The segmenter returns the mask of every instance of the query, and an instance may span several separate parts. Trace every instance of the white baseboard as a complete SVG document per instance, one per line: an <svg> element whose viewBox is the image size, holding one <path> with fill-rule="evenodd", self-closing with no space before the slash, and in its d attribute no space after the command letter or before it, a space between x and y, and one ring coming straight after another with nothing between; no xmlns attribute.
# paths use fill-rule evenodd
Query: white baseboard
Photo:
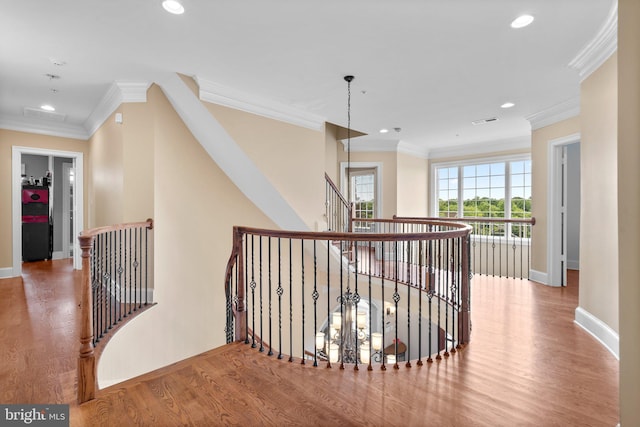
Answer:
<svg viewBox="0 0 640 427"><path fill-rule="evenodd" d="M15 277L14 275L13 268L0 268L0 278L6 278Z"/></svg>
<svg viewBox="0 0 640 427"><path fill-rule="evenodd" d="M63 259L63 252L61 251L54 251L52 254L52 260L58 260Z"/></svg>
<svg viewBox="0 0 640 427"><path fill-rule="evenodd" d="M579 270L579 261L577 260L567 260L567 269L574 270Z"/></svg>
<svg viewBox="0 0 640 427"><path fill-rule="evenodd" d="M580 307L575 309L575 323L577 324L593 336L619 360L619 335L606 324L592 314Z"/></svg>
<svg viewBox="0 0 640 427"><path fill-rule="evenodd" d="M545 272L541 272L531 269L530 268L529 280L537 282L546 285L548 284L548 274Z"/></svg>

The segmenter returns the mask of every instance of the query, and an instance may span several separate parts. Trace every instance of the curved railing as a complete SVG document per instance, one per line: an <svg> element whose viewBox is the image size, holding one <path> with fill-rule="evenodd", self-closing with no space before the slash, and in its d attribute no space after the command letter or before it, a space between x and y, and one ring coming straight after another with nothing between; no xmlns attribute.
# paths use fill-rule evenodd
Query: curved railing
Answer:
<svg viewBox="0 0 640 427"><path fill-rule="evenodd" d="M430 221L367 220L368 232L347 233L278 231L234 226L233 249L227 267L225 282L227 309L226 328L227 342L242 341L263 352L293 361L298 358L302 363L311 358L316 366L323 360L331 367L332 363L352 364L356 370L362 363L370 369L377 364L384 370L389 363L396 368L403 359L408 367L414 359L420 364L452 354L470 339L469 301L469 236L472 228L465 224Z"/></svg>
<svg viewBox="0 0 640 427"><path fill-rule="evenodd" d="M97 387L96 359L108 340L118 328L153 304L151 294L153 286L152 279L152 244L150 240L154 222L149 218L146 222L129 223L97 228L83 231L78 238L82 252L81 313L80 344L78 364L78 402L82 403L94 398Z"/></svg>

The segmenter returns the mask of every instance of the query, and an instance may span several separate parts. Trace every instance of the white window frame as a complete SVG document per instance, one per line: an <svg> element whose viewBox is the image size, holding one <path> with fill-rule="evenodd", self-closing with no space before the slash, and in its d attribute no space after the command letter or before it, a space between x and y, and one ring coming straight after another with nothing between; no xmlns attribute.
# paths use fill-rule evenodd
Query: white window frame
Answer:
<svg viewBox="0 0 640 427"><path fill-rule="evenodd" d="M464 166L497 163L505 163L505 215L504 219L511 219L511 162L520 161L531 161L531 153L486 157L480 157L462 160L453 161L437 162L432 163L430 169L431 184L430 189L431 194L430 201L430 211L432 217L439 217L439 195L437 171L439 168L458 167L458 217L463 218L464 209L462 197L463 189L463 179L462 175ZM505 237L495 238L506 241L510 233L510 226L509 233L505 232ZM530 238L522 238L523 244L530 244ZM480 236L474 236L475 240L481 238ZM506 203L507 199L510 203Z"/></svg>
<svg viewBox="0 0 640 427"><path fill-rule="evenodd" d="M352 169L375 169L376 171L375 175L376 179L375 186L376 196L375 218L381 218L383 210L383 194L382 189L384 181L383 178L383 164L380 162L351 162L350 165ZM346 174L348 163L346 162L340 162L340 178L341 192L347 196L347 172Z"/></svg>

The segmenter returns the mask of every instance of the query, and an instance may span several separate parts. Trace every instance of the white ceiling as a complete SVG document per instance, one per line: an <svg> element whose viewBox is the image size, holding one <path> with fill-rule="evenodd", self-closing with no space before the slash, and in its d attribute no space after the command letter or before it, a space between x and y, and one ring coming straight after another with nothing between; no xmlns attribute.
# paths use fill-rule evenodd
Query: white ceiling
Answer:
<svg viewBox="0 0 640 427"><path fill-rule="evenodd" d="M60 125L90 130L87 120L114 81L152 82L157 72L177 72L207 80L227 88L319 115L331 122L346 126L346 74L356 75L352 87L352 128L369 134L364 141L401 143L423 152L457 146L526 138L531 132L526 117L562 103L574 104L579 94L579 73L568 64L598 34L613 6L610 0L183 0L187 12L177 17L163 11L160 0L0 0L0 121L5 123L23 116L24 108L50 103L66 118ZM517 30L510 28L510 21L525 12L536 17L531 26ZM498 122L473 127L471 121L497 116ZM507 111L499 106L509 100L517 105ZM38 119L22 117L20 121L38 126ZM55 66L50 59L64 60L67 65ZM48 80L46 73L60 75L60 79ZM392 129L386 136L378 133L380 128Z"/></svg>

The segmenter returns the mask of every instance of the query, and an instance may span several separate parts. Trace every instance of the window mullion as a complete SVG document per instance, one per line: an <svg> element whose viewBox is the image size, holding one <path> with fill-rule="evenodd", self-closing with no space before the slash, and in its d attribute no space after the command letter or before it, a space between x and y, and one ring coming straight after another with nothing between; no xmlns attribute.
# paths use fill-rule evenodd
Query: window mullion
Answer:
<svg viewBox="0 0 640 427"><path fill-rule="evenodd" d="M510 219L511 217L511 208L512 186L511 163L512 162L508 161L505 164L505 218ZM505 223L505 237L511 236L511 223Z"/></svg>
<svg viewBox="0 0 640 427"><path fill-rule="evenodd" d="M463 195L463 169L462 165L457 167L458 175L458 211L457 215L460 219L464 216Z"/></svg>

